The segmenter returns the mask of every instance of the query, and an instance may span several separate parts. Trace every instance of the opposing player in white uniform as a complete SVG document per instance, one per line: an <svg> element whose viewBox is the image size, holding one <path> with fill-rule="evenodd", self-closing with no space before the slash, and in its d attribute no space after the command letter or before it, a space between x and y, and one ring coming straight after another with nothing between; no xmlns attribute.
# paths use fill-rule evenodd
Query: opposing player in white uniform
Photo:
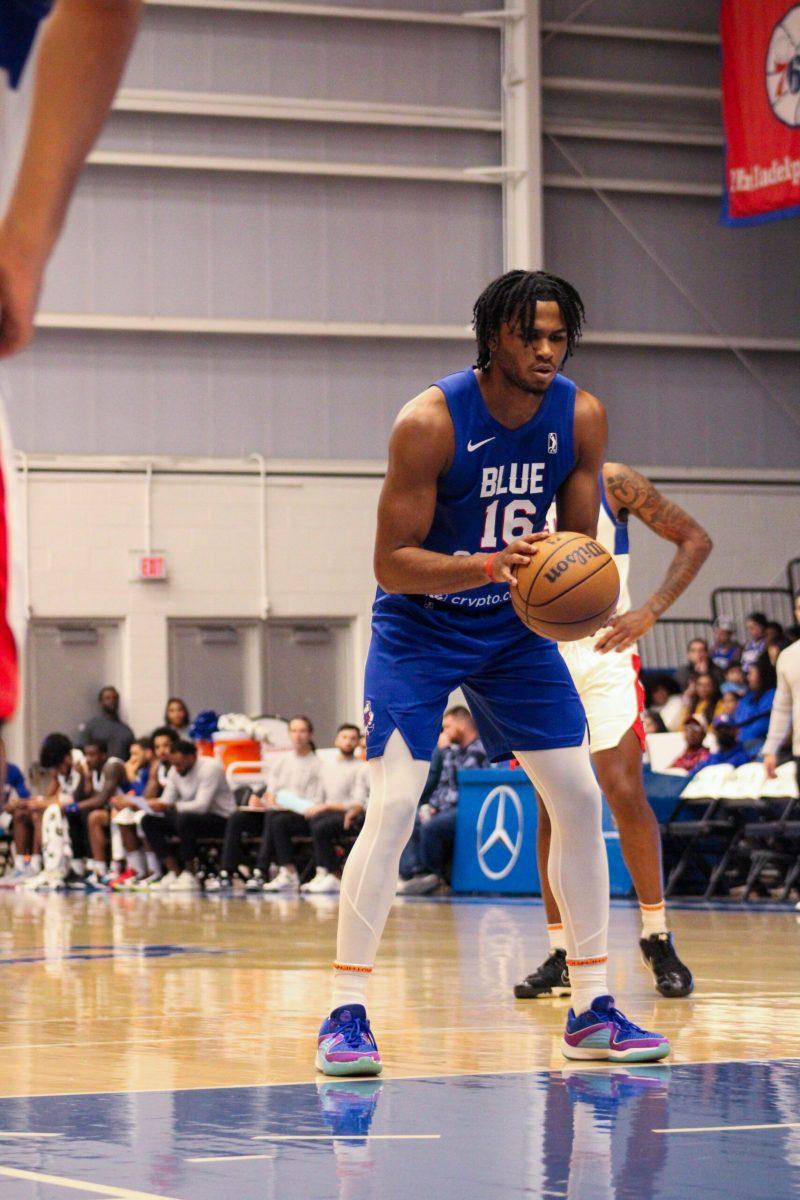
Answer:
<svg viewBox="0 0 800 1200"><path fill-rule="evenodd" d="M692 974L677 955L667 926L663 890L660 836L657 821L645 794L642 778L643 728L641 718L644 695L639 679L637 640L648 631L692 581L713 548L707 532L679 506L662 496L651 482L626 464L606 463L603 468L597 539L614 557L620 576L621 590L617 611L608 626L593 637L559 645L586 710L592 756L598 779L619 829L622 852L636 889L642 916L641 953L654 974L657 991L667 997L687 996L693 989ZM546 809L540 802L538 814L538 857L551 951L545 962L514 989L516 998L527 999L571 993L560 912L548 882L547 864L550 846L550 824ZM628 514L632 513L661 537L678 547L661 585L640 608L632 609L628 584L629 570Z"/></svg>

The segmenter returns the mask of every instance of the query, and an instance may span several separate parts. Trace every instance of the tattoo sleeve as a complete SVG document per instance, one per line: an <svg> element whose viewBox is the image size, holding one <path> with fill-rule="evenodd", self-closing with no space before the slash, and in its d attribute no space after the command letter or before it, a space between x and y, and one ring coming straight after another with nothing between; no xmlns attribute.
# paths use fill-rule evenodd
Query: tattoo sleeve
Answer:
<svg viewBox="0 0 800 1200"><path fill-rule="evenodd" d="M678 546L663 581L644 605L657 617L663 615L693 580L712 549L712 541L705 529L678 505L664 497L650 481L629 466L619 464L606 476L605 485L620 511L625 510L634 514L660 537Z"/></svg>

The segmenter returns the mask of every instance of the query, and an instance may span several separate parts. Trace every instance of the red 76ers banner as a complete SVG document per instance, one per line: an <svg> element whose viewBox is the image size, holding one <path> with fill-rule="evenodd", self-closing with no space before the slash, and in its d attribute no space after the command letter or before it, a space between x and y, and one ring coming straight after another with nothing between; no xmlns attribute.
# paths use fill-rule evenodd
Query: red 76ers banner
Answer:
<svg viewBox="0 0 800 1200"><path fill-rule="evenodd" d="M722 0L721 13L722 69L722 97L726 144L726 169L723 221L730 225L751 224L800 213L800 4L792 0Z"/></svg>

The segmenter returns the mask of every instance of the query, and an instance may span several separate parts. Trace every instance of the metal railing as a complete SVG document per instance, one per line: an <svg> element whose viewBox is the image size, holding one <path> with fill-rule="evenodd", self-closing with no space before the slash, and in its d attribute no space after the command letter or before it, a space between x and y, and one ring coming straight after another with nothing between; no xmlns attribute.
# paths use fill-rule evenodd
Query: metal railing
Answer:
<svg viewBox="0 0 800 1200"><path fill-rule="evenodd" d="M668 672L685 663L688 642L694 638L703 638L709 642L713 631L710 618L697 617L695 618L664 618L658 621L651 631L639 641L639 650L643 667L648 670L661 669Z"/></svg>
<svg viewBox="0 0 800 1200"><path fill-rule="evenodd" d="M792 592L787 588L770 587L762 588L727 587L715 589L712 593L711 599L713 616L715 620L722 616L731 618L735 623L739 638L745 635L745 620L749 613L755 611L763 612L769 620L779 621L784 626L792 624L793 620Z"/></svg>

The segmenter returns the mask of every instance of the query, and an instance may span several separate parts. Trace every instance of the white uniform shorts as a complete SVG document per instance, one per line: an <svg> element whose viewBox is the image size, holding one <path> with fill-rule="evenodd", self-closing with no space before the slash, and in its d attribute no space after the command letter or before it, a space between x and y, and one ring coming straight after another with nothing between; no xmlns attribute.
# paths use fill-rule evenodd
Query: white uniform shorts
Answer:
<svg viewBox="0 0 800 1200"><path fill-rule="evenodd" d="M639 677L640 659L635 646L620 653L612 651L604 655L595 651L590 643L582 641L559 644L559 648L568 666L586 713L591 751L596 752L616 747L630 728L634 729L644 750L644 731L642 717L645 701L644 692Z"/></svg>

